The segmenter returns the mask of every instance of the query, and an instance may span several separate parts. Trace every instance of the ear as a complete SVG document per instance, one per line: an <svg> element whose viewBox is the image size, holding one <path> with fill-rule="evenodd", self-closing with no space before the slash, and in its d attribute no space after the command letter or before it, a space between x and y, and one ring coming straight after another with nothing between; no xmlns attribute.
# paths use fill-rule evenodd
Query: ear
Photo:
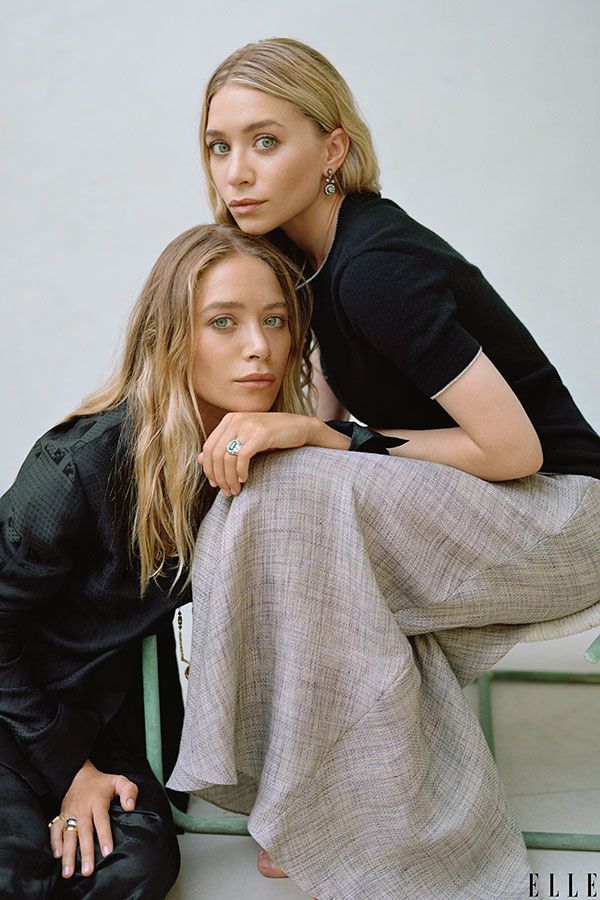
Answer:
<svg viewBox="0 0 600 900"><path fill-rule="evenodd" d="M335 129L328 135L326 143L326 168L332 168L335 172L340 168L344 161L350 148L350 139L346 132L340 127ZM323 175L326 176L326 169Z"/></svg>

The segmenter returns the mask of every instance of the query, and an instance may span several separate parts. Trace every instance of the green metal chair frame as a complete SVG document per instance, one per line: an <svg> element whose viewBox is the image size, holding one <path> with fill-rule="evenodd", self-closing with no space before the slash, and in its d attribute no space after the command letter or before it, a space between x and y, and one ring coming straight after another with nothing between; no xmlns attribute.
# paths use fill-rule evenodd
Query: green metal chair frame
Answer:
<svg viewBox="0 0 600 900"><path fill-rule="evenodd" d="M144 639L142 652L143 664L143 682L146 746L146 755L151 768L160 783L164 786L160 714L158 657L156 636L152 635ZM248 816L236 815L197 816L182 812L171 803L171 808L175 825L187 832L198 833L244 835L250 835L247 826Z"/></svg>
<svg viewBox="0 0 600 900"><path fill-rule="evenodd" d="M157 779L164 785L163 767L162 763L158 659L155 635L146 638L143 643L143 678L146 748L148 761ZM500 680L600 684L600 674L590 674L509 670L491 670L478 678L480 724L493 756L495 752L494 745L490 688L492 680ZM171 804L175 824L186 832L217 834L250 835L247 826L248 816L238 815L197 816L182 812ZM600 834L581 834L530 832L523 832L526 847L539 849L600 850ZM586 651L585 655L589 662L596 663L600 661L600 634Z"/></svg>
<svg viewBox="0 0 600 900"><path fill-rule="evenodd" d="M492 682L498 680L562 683L600 684L600 673L585 673L494 669L483 674L477 679L479 702L479 721L491 753L495 757L494 735L492 717L491 688ZM600 851L600 834L548 832L533 832L525 831L523 835L526 846L532 849L574 850L581 851ZM592 663L598 663L600 659L600 634L585 652L585 658Z"/></svg>

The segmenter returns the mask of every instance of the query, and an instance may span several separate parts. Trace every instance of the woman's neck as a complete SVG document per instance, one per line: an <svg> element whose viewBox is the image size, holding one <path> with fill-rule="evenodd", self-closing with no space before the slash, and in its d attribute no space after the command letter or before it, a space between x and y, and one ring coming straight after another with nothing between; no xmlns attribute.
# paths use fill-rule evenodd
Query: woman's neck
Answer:
<svg viewBox="0 0 600 900"><path fill-rule="evenodd" d="M339 209L345 195L338 193L332 198L325 195L297 216L281 226L287 237L305 253L313 269L317 270L323 263L333 242Z"/></svg>

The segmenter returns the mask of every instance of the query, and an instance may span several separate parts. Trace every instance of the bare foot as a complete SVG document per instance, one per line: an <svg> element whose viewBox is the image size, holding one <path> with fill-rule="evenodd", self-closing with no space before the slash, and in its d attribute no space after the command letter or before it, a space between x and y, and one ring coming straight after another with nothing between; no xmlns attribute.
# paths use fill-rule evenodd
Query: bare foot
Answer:
<svg viewBox="0 0 600 900"><path fill-rule="evenodd" d="M264 876L274 878L284 878L288 877L284 871L280 868L276 864L265 850L261 848L258 855L257 866L258 871Z"/></svg>

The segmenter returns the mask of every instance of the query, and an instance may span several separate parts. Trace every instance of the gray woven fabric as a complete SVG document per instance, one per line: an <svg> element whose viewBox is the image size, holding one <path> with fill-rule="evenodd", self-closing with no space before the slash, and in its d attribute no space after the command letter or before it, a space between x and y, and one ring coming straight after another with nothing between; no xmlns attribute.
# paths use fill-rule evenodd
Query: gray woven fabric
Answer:
<svg viewBox="0 0 600 900"><path fill-rule="evenodd" d="M416 900L505 900L528 897L528 859L519 829L475 715L460 689L496 662L517 642L535 638L543 621L547 638L600 624L600 481L582 475L539 475L494 485L445 465L309 447L262 455L253 462L250 478L237 498L218 496L199 531L193 569L193 630L190 680L182 746L169 786L192 792L224 808L250 814L248 830L301 888L322 900Z"/></svg>

